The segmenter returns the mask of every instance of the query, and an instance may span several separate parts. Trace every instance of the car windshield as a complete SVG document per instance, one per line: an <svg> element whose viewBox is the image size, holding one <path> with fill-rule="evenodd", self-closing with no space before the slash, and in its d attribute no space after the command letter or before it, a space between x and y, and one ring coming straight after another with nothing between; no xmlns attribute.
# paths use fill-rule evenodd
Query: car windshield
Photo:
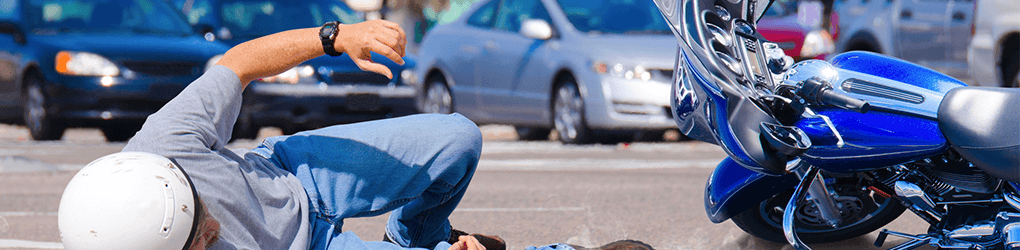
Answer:
<svg viewBox="0 0 1020 250"><path fill-rule="evenodd" d="M221 6L220 11L224 26L228 28L234 37L254 38L286 30L319 26L328 21L338 20L344 23L352 24L364 21L354 11L340 1L286 1L282 0L258 1L228 1L220 1Z"/></svg>
<svg viewBox="0 0 1020 250"><path fill-rule="evenodd" d="M558 0L568 19L575 28L582 32L596 33L651 34L671 34L666 22L660 15L653 1L645 0L588 0L584 1L572 0Z"/></svg>
<svg viewBox="0 0 1020 250"><path fill-rule="evenodd" d="M125 32L180 35L191 34L192 29L179 13L162 0L111 0L105 1L83 0L30 0L26 11L28 22L36 29L48 30L64 32Z"/></svg>

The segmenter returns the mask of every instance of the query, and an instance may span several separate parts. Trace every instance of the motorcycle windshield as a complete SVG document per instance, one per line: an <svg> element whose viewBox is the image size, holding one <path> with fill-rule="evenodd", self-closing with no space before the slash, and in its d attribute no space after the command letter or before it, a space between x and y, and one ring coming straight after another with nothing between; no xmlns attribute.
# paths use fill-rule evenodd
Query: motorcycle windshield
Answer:
<svg viewBox="0 0 1020 250"><path fill-rule="evenodd" d="M682 39L679 33L680 27L682 27L680 11L681 11L680 5L682 4L680 0L653 0L653 1L663 16L669 23L671 28L680 40ZM752 19L755 23L763 17L765 13L774 1L775 0L769 0L767 1L754 1L752 9L754 13L753 14Z"/></svg>
<svg viewBox="0 0 1020 250"><path fill-rule="evenodd" d="M678 40L678 50L673 79L671 105L674 120L682 133L694 139L719 145L728 153L733 160L750 169L767 173L764 169L768 169L773 173L786 167L784 159L777 158L762 145L759 136L759 127L762 122L775 123L774 118L753 103L752 99L757 97L757 93L746 84L745 74L739 60L733 58L742 54L735 53L735 43L744 41L725 34L728 29L738 29L745 34L754 35L753 21L763 12L770 1L714 0L653 0L662 15L669 23L669 27Z"/></svg>

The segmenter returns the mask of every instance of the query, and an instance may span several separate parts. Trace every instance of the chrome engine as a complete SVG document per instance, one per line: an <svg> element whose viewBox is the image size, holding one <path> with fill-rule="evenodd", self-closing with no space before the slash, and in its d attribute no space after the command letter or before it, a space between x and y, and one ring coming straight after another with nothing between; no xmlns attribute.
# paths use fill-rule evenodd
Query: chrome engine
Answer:
<svg viewBox="0 0 1020 250"><path fill-rule="evenodd" d="M907 242L889 249L912 249L926 245L930 245L945 249L1020 249L1020 187L994 177L963 159L952 151L945 155L921 160L896 167L896 176L883 182L887 186L893 188L900 200L907 204L909 209L933 225L928 234L914 235L885 230L881 231L874 245L881 246L887 236L891 235L911 239Z"/></svg>

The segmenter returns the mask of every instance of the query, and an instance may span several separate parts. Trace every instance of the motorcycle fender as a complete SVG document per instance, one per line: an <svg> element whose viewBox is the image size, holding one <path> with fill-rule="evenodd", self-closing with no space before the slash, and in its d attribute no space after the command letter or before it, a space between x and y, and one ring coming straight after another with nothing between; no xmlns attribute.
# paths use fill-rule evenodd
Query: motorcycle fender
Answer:
<svg viewBox="0 0 1020 250"><path fill-rule="evenodd" d="M706 184L705 201L705 209L711 221L715 223L724 222L733 216L751 208L756 207L762 202L780 192L793 188L798 184L799 180L793 173L780 176L769 176L746 169L733 160L727 157L717 166Z"/></svg>

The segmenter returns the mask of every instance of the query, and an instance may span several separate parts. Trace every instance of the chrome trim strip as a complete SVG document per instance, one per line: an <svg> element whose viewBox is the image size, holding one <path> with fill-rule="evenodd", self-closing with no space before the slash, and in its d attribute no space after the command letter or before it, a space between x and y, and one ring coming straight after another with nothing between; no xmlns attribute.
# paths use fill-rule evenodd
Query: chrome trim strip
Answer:
<svg viewBox="0 0 1020 250"><path fill-rule="evenodd" d="M330 85L322 83L318 84L295 84L263 83L259 83L251 86L253 91L258 94L275 95L304 96L323 96L327 97L331 96L335 97L346 96L354 94L374 94L378 95L382 98L411 98L415 97L416 92L414 88L409 86L377 86L355 85Z"/></svg>
<svg viewBox="0 0 1020 250"><path fill-rule="evenodd" d="M867 95L918 104L924 102L924 98L922 95L895 88L856 78L848 78L842 82L841 87L844 91L852 93Z"/></svg>

